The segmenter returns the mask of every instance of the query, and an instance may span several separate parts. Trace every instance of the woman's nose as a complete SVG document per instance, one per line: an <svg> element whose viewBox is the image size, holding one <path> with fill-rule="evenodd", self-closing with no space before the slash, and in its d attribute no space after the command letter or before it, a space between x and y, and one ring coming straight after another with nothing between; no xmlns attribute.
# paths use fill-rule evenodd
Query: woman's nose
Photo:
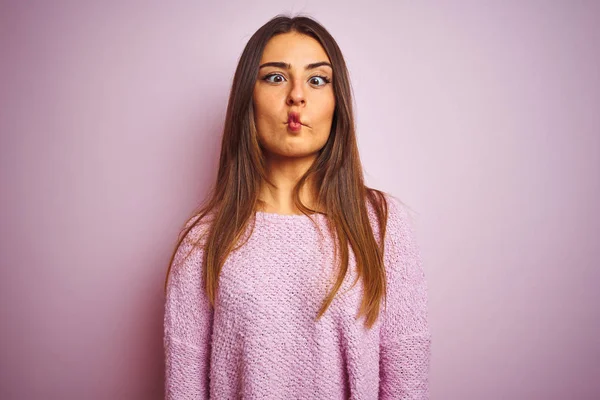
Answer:
<svg viewBox="0 0 600 400"><path fill-rule="evenodd" d="M304 91L303 84L300 80L294 80L288 96L287 103L288 105L297 104L305 104L305 95Z"/></svg>

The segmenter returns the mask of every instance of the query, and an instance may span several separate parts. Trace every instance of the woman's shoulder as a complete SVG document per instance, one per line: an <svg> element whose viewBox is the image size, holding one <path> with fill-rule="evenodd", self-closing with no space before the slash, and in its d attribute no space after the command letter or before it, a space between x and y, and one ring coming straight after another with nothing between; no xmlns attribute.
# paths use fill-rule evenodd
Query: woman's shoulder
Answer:
<svg viewBox="0 0 600 400"><path fill-rule="evenodd" d="M403 202L397 197L390 194L386 194L386 198L388 203L388 215L390 223L398 224L399 226L404 227L410 226L414 221L413 215L411 214L410 207Z"/></svg>
<svg viewBox="0 0 600 400"><path fill-rule="evenodd" d="M202 268L204 245L207 228L205 219L199 214L195 214L186 219L180 229L168 273L168 278L166 289L168 293L173 293L174 289L179 296L183 293L190 293L199 288L198 283L202 274Z"/></svg>
<svg viewBox="0 0 600 400"><path fill-rule="evenodd" d="M376 212L375 208L378 208L382 211L384 211L384 204L387 208L388 216L390 220L397 221L411 218L409 211L409 207L396 196L387 192L371 189L371 195L367 196L367 208L370 215L375 214Z"/></svg>
<svg viewBox="0 0 600 400"><path fill-rule="evenodd" d="M388 192L378 191L380 193L372 197L377 204L372 204L371 200L366 203L369 211L369 216L375 229L379 224L375 207L379 207L383 215L385 215L385 208L387 208L386 233L386 237L394 236L394 241L401 239L410 240L413 238L415 221L409 206L404 203L400 198Z"/></svg>
<svg viewBox="0 0 600 400"><path fill-rule="evenodd" d="M186 220L182 229L180 235L184 235L184 241L188 243L199 244L203 244L205 240L215 213L209 212L205 214L201 212L197 212Z"/></svg>

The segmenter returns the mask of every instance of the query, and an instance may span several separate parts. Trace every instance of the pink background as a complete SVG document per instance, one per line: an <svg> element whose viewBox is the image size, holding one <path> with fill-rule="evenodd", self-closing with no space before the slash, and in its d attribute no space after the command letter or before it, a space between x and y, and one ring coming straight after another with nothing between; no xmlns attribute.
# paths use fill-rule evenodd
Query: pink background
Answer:
<svg viewBox="0 0 600 400"><path fill-rule="evenodd" d="M227 96L238 57L251 34L277 12L305 12L321 21L338 41L347 59L354 89L360 149L368 184L397 195L415 210L430 289L430 311L433 336L432 399L600 399L600 97L600 4L592 1L428 2L423 1L351 2L211 2L129 2L3 1L0 10L1 322L0 399L161 399L163 390L162 289L166 265L180 226L214 179Z"/></svg>

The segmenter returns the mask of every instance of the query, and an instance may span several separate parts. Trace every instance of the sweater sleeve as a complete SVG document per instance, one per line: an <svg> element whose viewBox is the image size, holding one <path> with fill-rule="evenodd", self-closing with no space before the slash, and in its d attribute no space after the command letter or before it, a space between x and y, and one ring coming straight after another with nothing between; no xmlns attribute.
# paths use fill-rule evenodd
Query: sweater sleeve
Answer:
<svg viewBox="0 0 600 400"><path fill-rule="evenodd" d="M387 305L380 331L380 399L424 400L429 399L429 372L431 337L428 321L428 291L419 246L416 240L414 226L407 211L396 198L390 198L388 228L386 235L386 251Z"/></svg>
<svg viewBox="0 0 600 400"><path fill-rule="evenodd" d="M164 319L165 381L165 399L170 400L209 399L210 344L213 319L213 312L207 297L202 281L202 264L203 252L199 247L194 247L188 258L184 261L184 257L192 248L191 239L186 238L176 252L171 269L171 275L167 284ZM187 237L193 238L194 228Z"/></svg>

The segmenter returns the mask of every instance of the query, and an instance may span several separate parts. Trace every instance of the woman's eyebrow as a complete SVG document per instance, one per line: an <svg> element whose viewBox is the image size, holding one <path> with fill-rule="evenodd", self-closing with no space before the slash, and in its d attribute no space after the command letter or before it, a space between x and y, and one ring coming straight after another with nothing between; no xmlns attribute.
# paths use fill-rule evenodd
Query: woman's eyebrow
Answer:
<svg viewBox="0 0 600 400"><path fill-rule="evenodd" d="M261 65L260 64L259 70L264 67L273 66L273 67L277 67L285 69L291 69L291 64L283 62L268 62ZM308 64L305 67L306 70L313 69L322 66L327 66L333 69L330 63L325 61L320 61L322 62L319 62Z"/></svg>

